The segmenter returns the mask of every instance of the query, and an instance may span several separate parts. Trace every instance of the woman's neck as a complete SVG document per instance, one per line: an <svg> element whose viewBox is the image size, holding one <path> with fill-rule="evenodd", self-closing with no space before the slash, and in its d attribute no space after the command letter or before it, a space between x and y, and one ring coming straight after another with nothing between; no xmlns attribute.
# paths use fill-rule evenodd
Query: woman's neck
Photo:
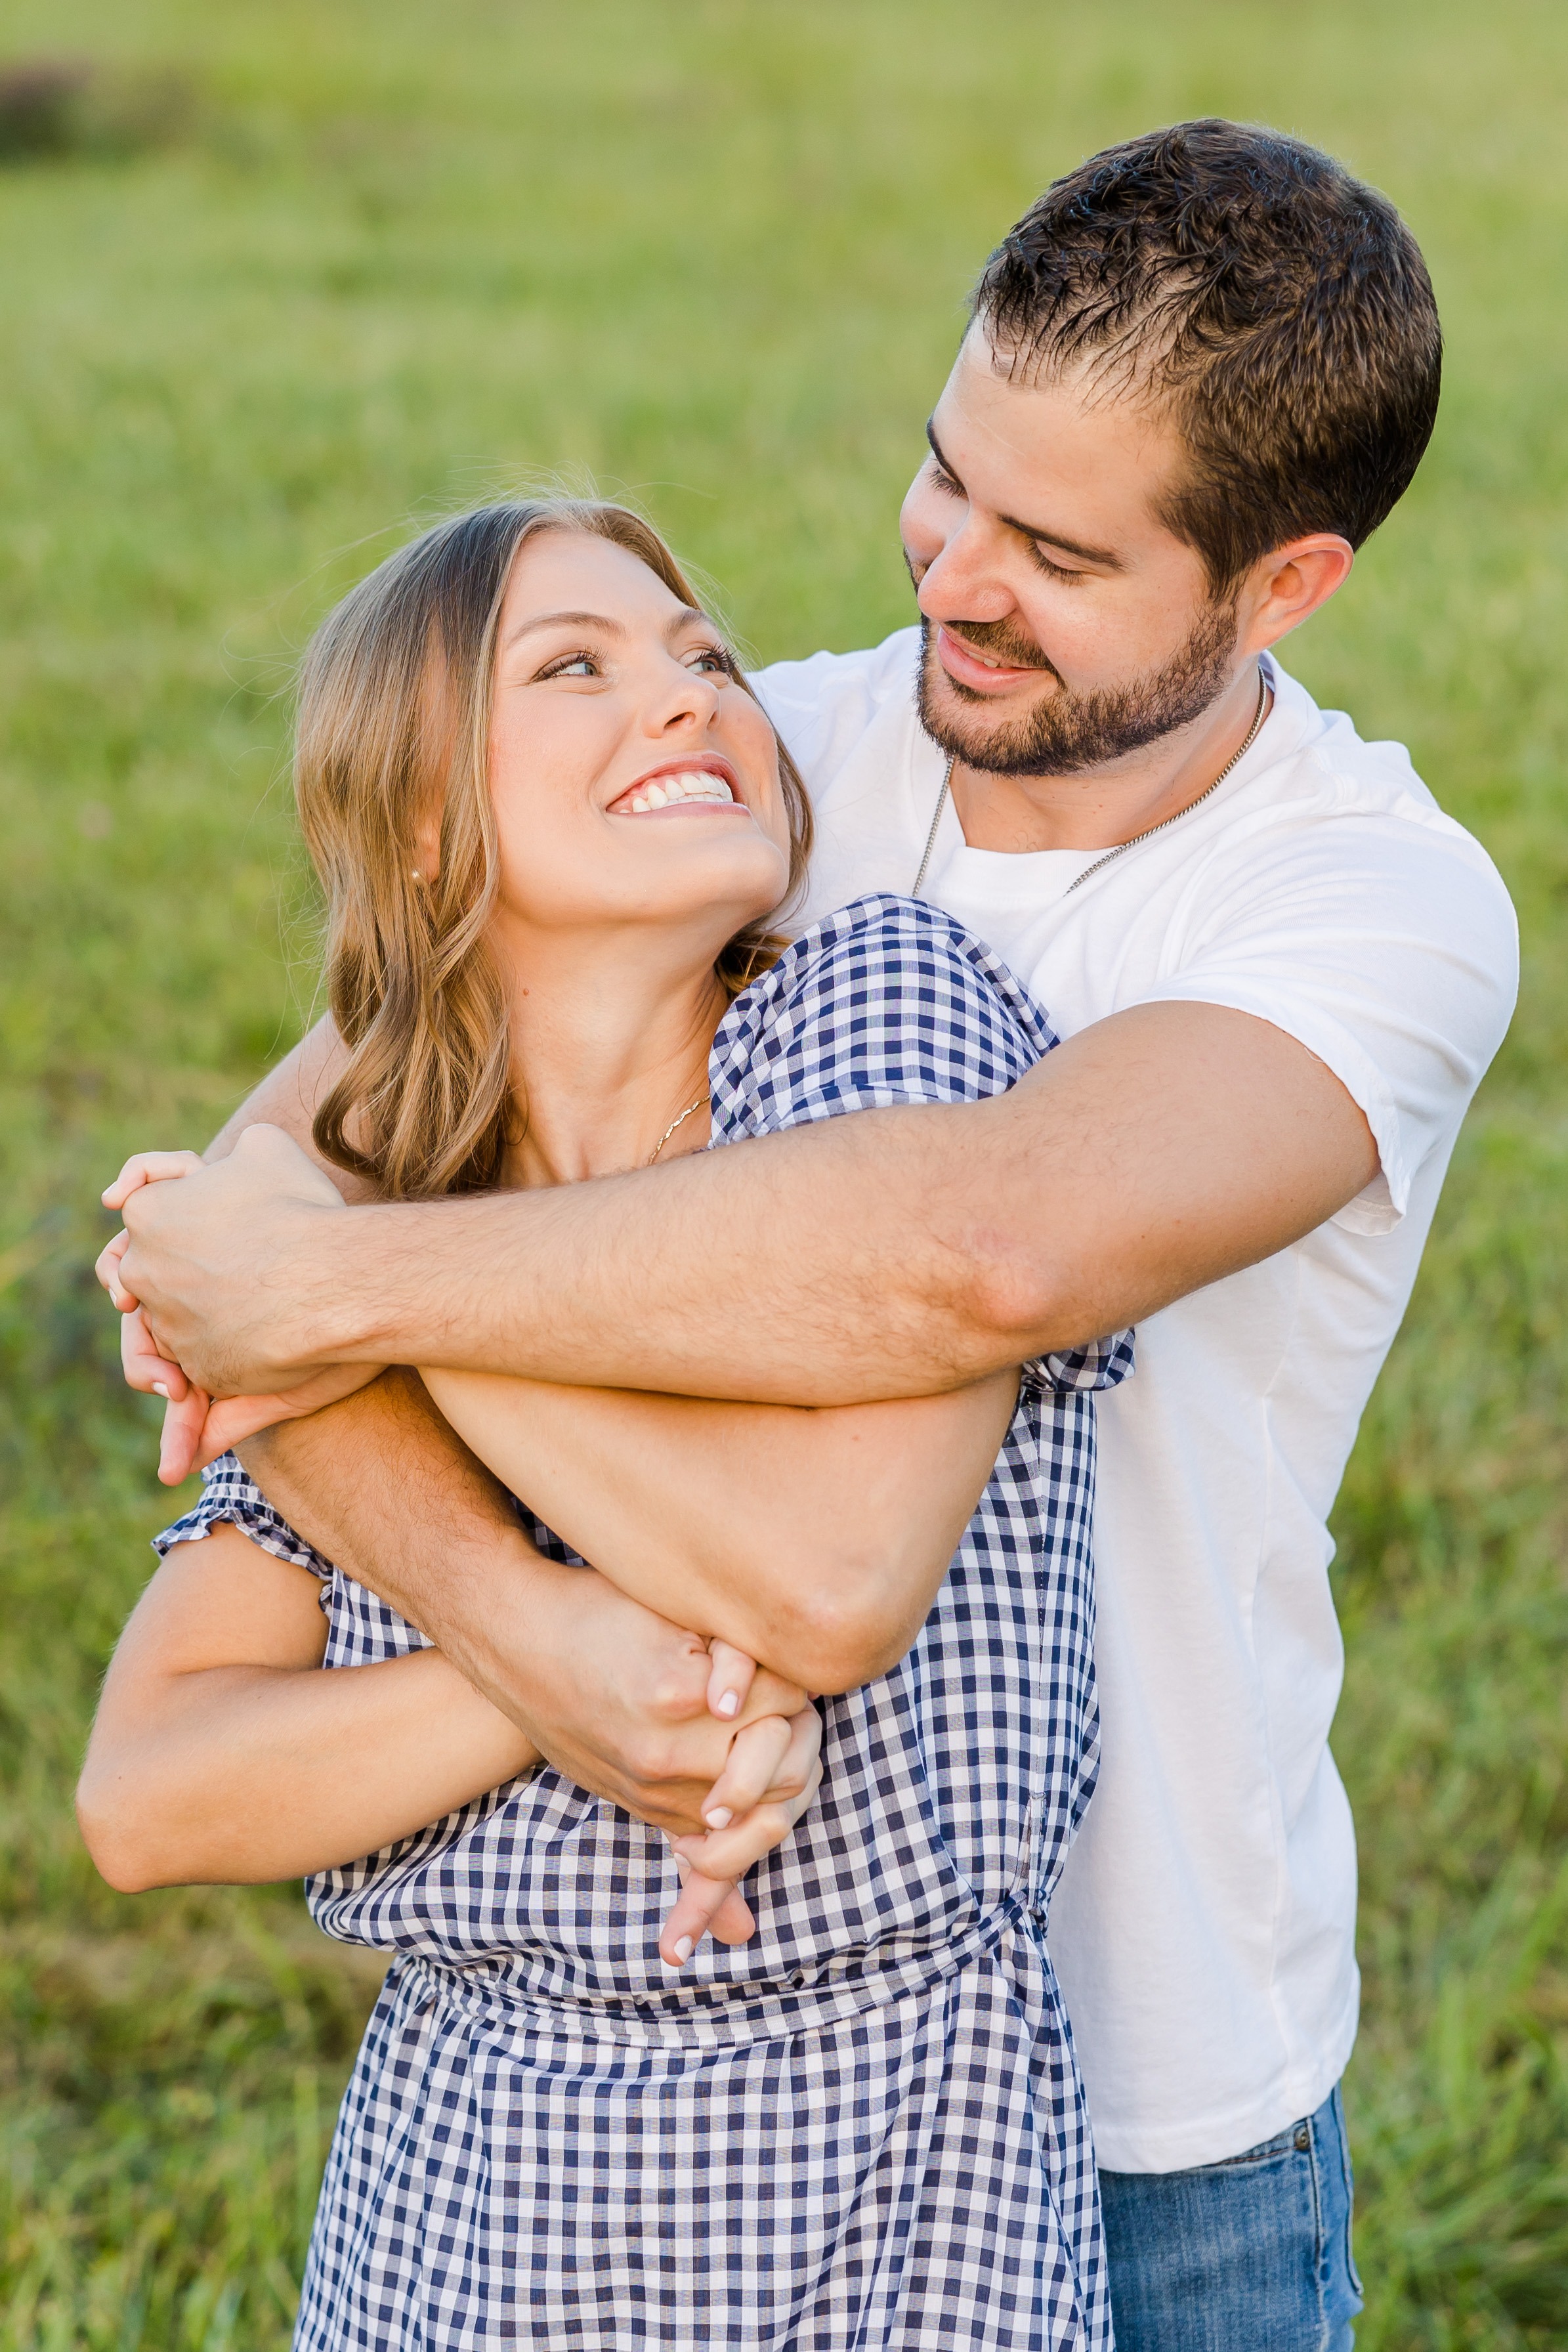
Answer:
<svg viewBox="0 0 1568 2352"><path fill-rule="evenodd" d="M516 1188L559 1184L642 1167L687 1107L706 1102L708 1050L728 1000L710 964L694 974L689 952L683 957L658 937L586 939L578 934L536 935L511 946L509 990L513 1081L527 1114L524 1134L508 1153L506 1181ZM707 1139L708 1123L700 1108L664 1145L664 1158L699 1147Z"/></svg>

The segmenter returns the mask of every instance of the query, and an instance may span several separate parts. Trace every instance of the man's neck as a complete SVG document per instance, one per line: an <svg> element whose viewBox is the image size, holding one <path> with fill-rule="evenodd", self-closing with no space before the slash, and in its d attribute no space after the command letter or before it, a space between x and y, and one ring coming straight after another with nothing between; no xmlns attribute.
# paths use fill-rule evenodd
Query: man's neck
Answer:
<svg viewBox="0 0 1568 2352"><path fill-rule="evenodd" d="M1116 761L1061 777L999 775L956 761L952 772L952 799L968 847L1017 854L1047 850L1093 851L1121 846L1175 816L1203 797L1239 754L1258 715L1260 689L1258 667L1249 661L1232 685L1197 720Z"/></svg>

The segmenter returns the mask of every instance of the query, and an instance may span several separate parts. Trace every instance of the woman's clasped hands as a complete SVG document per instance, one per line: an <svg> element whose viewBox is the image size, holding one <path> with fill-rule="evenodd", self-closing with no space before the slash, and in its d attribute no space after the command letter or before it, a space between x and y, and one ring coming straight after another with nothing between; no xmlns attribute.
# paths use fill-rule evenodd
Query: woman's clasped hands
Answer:
<svg viewBox="0 0 1568 2352"><path fill-rule="evenodd" d="M757 1932L755 1919L737 1883L787 1836L814 1799L821 1779L821 1721L810 1701L792 1716L766 1715L736 1729L723 1769L701 1803L704 1830L670 1838L682 1889L660 1933L658 1950L667 1966L682 1969L707 1933L725 1945L742 1946ZM290 1391L260 1395L214 1396L191 1380L178 1361L162 1349L141 1303L125 1286L120 1268L131 1237L123 1228L100 1253L94 1271L121 1317L121 1365L130 1387L165 1399L158 1475L172 1486L263 1429L322 1410L377 1378L383 1367L356 1364L329 1365ZM706 1696L709 1714L727 1724L741 1716L757 1672L756 1660L716 1637L706 1644L711 1662ZM118 1212L141 1186L190 1176L206 1164L192 1151L135 1153L102 1196L105 1207Z"/></svg>

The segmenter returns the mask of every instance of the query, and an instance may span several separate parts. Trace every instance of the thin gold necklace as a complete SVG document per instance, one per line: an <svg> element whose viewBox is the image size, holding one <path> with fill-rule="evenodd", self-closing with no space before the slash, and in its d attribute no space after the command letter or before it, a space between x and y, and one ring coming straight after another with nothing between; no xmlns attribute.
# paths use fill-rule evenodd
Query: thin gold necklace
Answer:
<svg viewBox="0 0 1568 2352"><path fill-rule="evenodd" d="M684 1122L711 1101L711 1094L706 1091L673 1120L646 1162L646 1166L651 1167L656 1162L667 1142Z"/></svg>

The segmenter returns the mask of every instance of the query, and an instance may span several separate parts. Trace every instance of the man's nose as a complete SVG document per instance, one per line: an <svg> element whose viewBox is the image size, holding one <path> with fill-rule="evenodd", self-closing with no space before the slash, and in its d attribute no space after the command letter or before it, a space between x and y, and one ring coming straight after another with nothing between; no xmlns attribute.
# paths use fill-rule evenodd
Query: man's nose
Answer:
<svg viewBox="0 0 1568 2352"><path fill-rule="evenodd" d="M995 551L967 516L918 575L915 598L922 614L931 620L990 622L1003 619L1016 609L1016 598L998 572Z"/></svg>

